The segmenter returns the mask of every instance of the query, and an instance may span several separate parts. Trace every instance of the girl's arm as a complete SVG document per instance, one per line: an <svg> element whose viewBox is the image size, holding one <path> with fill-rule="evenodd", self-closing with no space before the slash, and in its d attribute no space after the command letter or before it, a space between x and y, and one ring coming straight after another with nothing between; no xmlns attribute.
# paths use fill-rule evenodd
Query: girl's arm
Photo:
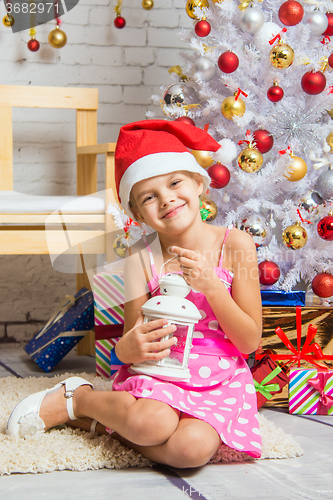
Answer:
<svg viewBox="0 0 333 500"><path fill-rule="evenodd" d="M178 259L181 265L190 270L183 271L187 281L195 289L205 294L220 326L229 339L242 353L247 354L257 349L261 338L262 330L262 314L260 288L258 274L258 266L255 246L251 236L234 228L228 236L225 252L231 259L234 276L232 286L232 298L225 286L217 276L213 268L202 255L195 252L175 247L171 250L181 255Z"/></svg>

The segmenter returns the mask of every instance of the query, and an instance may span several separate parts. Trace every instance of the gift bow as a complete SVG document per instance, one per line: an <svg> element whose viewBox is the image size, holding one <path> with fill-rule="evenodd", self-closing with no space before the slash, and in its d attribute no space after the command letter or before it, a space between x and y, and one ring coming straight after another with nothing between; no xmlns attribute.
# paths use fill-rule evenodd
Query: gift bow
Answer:
<svg viewBox="0 0 333 500"><path fill-rule="evenodd" d="M261 393L266 399L271 399L273 396L272 392L276 392L280 390L280 387L278 383L267 384L277 375L277 374L281 372L281 367L278 366L270 373L259 383L258 381L254 380L253 380L256 391Z"/></svg>
<svg viewBox="0 0 333 500"><path fill-rule="evenodd" d="M328 415L328 411L333 405L333 396L329 395L325 393L325 387L328 380L332 375L332 373L327 373L319 372L316 377L308 380L308 384L313 387L316 391L320 393L318 411L317 409L317 414L324 415Z"/></svg>
<svg viewBox="0 0 333 500"><path fill-rule="evenodd" d="M296 362L299 368L302 360L304 360L322 369L327 369L326 366L319 364L315 361L332 358L324 355L321 348L318 343L311 343L317 332L317 327L311 324L309 325L305 341L303 347L300 347L301 339L301 326L302 322L301 313L301 306L296 306L296 319L297 341L297 350L292 344L284 332L280 327L275 328L275 332L284 344L291 352L291 354L271 354L272 359L285 360L293 366Z"/></svg>

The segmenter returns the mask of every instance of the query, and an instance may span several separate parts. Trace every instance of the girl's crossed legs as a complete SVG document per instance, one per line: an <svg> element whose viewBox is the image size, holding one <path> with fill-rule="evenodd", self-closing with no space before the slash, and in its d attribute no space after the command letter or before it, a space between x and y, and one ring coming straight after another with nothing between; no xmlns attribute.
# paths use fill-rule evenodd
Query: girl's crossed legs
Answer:
<svg viewBox="0 0 333 500"><path fill-rule="evenodd" d="M76 388L73 402L75 416L79 419L86 417L97 420L101 424L114 430L119 441L140 453L152 461L180 468L196 467L205 465L216 452L221 442L217 432L211 425L174 409L167 404L159 401L141 398L137 399L127 392L115 391L93 391L88 385ZM47 429L68 421L64 391L62 388L55 393L45 396L40 412L40 416L43 420Z"/></svg>

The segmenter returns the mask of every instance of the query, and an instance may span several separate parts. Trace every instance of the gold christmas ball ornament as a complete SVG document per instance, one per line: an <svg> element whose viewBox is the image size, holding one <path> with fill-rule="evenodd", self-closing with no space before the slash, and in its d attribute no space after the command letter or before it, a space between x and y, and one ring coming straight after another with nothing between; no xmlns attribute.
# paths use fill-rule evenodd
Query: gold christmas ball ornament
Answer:
<svg viewBox="0 0 333 500"><path fill-rule="evenodd" d="M65 33L58 27L60 26L56 26L56 28L49 33L48 37L48 41L50 45L54 48L62 48L67 42L67 37Z"/></svg>
<svg viewBox="0 0 333 500"><path fill-rule="evenodd" d="M301 226L299 222L297 222L293 225L289 226L283 231L282 236L282 240L285 246L291 249L296 250L303 248L307 242L307 233L305 229Z"/></svg>
<svg viewBox="0 0 333 500"><path fill-rule="evenodd" d="M200 211L202 220L206 222L211 222L216 218L218 211L217 206L215 202L207 198L201 201L201 206Z"/></svg>
<svg viewBox="0 0 333 500"><path fill-rule="evenodd" d="M153 8L154 4L153 0L143 0L142 3L142 7L146 10L151 10Z"/></svg>
<svg viewBox="0 0 333 500"><path fill-rule="evenodd" d="M186 11L189 17L193 19L200 19L195 16L194 11L197 7L198 8L202 9L209 8L209 4L208 0L187 0L186 7Z"/></svg>
<svg viewBox="0 0 333 500"><path fill-rule="evenodd" d="M12 27L13 26L15 21L13 17L9 14L8 14L3 17L3 22L4 26L8 27Z"/></svg>
<svg viewBox="0 0 333 500"><path fill-rule="evenodd" d="M259 171L263 164L263 156L258 149L248 147L241 152L238 157L238 164L240 168L244 171L249 173L253 173Z"/></svg>
<svg viewBox="0 0 333 500"><path fill-rule="evenodd" d="M243 116L245 112L246 108L245 102L240 98L239 97L236 101L235 96L229 96L222 102L221 109L223 116L229 120L232 120L234 116Z"/></svg>
<svg viewBox="0 0 333 500"><path fill-rule="evenodd" d="M274 46L270 52L269 58L272 65L277 68L282 69L288 68L294 61L294 52L292 48L288 45L283 43L279 43L275 46Z"/></svg>
<svg viewBox="0 0 333 500"><path fill-rule="evenodd" d="M113 249L116 255L121 258L125 258L126 251L128 250L129 246L127 242L126 235L122 234L124 235L117 236L114 241L113 244Z"/></svg>
<svg viewBox="0 0 333 500"><path fill-rule="evenodd" d="M287 167L286 176L284 173L284 177L288 180L294 182L301 180L306 174L307 172L307 165L305 161L301 158L293 155L292 153L290 156L291 157L291 161L289 165Z"/></svg>
<svg viewBox="0 0 333 500"><path fill-rule="evenodd" d="M214 162L213 158L211 156L211 152L207 151L197 150L191 150L192 155L193 155L200 166L206 169L210 167Z"/></svg>
<svg viewBox="0 0 333 500"><path fill-rule="evenodd" d="M327 143L330 147L331 148L330 153L333 153L333 132L332 132L326 137L326 141Z"/></svg>

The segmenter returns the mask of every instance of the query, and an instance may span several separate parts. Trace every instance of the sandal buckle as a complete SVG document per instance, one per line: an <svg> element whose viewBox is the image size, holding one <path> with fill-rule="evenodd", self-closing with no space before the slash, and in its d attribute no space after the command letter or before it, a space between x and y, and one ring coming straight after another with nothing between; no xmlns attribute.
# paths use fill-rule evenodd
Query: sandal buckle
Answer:
<svg viewBox="0 0 333 500"><path fill-rule="evenodd" d="M70 399L70 398L74 397L74 390L66 390L64 394L64 396L66 399Z"/></svg>

